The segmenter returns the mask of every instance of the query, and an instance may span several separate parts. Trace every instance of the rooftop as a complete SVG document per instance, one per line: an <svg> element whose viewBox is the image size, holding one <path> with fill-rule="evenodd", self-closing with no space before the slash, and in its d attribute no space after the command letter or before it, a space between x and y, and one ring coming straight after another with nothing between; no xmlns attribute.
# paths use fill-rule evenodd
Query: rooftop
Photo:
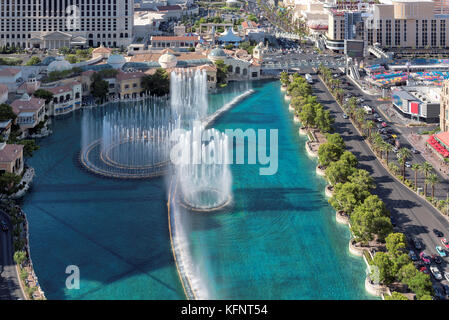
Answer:
<svg viewBox="0 0 449 320"><path fill-rule="evenodd" d="M1 145L0 143L0 162L8 162L8 163L16 160L23 151L23 145L11 144L2 143Z"/></svg>
<svg viewBox="0 0 449 320"><path fill-rule="evenodd" d="M20 69L14 68L2 68L4 69L0 69L0 77L9 77L17 75L20 71Z"/></svg>

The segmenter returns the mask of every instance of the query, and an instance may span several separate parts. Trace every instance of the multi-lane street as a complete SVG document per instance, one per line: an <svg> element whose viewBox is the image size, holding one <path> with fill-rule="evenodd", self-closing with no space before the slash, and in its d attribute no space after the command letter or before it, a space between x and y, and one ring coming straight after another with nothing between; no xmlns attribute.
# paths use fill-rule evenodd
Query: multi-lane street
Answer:
<svg viewBox="0 0 449 320"><path fill-rule="evenodd" d="M0 300L11 300L24 299L23 293L20 288L19 280L17 274L13 259L13 254L12 231L12 227L4 213L0 211L0 220L6 221L8 225L8 231L4 231L0 230Z"/></svg>
<svg viewBox="0 0 449 320"><path fill-rule="evenodd" d="M371 150L349 120L343 118L343 112L323 84L314 73L312 69L302 69L301 73L309 73L313 75L314 79L313 91L323 105L330 109L336 120L335 126L335 131L341 134L349 150L356 155L359 161L359 167L364 169L371 173L375 180L376 184L376 189L372 192L378 195L385 203L391 214L391 216L396 226L394 230L405 233L409 240L418 239L423 243L423 250L429 254L436 254L435 246L441 245L440 239L433 233L433 229L441 230L447 236L449 236L449 222L435 209L424 200L392 177L375 156ZM368 104L374 105L374 101L369 97L351 85L347 85L347 89L364 97ZM449 272L449 268L447 258L443 258L443 262L439 267L441 271ZM414 246L410 243L410 250Z"/></svg>

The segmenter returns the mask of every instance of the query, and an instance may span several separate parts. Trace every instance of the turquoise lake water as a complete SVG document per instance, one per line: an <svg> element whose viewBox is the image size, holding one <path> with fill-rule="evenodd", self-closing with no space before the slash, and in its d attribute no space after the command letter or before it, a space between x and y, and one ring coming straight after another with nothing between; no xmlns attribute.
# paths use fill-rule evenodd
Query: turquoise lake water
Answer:
<svg viewBox="0 0 449 320"><path fill-rule="evenodd" d="M335 215L324 194L325 180L315 175L316 161L308 158L304 148L305 138L298 136L298 126L294 124L277 82L259 82L251 84L257 92L238 104L216 122L215 127L221 130L228 128L279 129L279 170L274 176L259 176L259 165L232 165L234 202L224 214L191 214L188 219L193 259L197 262L211 298L220 299L373 299L364 290L365 266L362 259L350 255L348 251L349 231L347 227L335 223ZM29 218L31 251L36 273L48 299L185 299L175 267L170 247L166 203L166 180L160 179L145 181L130 181L101 178L86 172L79 166L77 158L80 146L81 111L64 119L57 119L53 124L53 135L40 141L41 148L28 163L36 169L36 176L32 190L25 198L23 207ZM237 84L209 97L210 111L215 110L248 88L247 84ZM78 291L65 289L66 268L69 264L80 267L81 287Z"/></svg>

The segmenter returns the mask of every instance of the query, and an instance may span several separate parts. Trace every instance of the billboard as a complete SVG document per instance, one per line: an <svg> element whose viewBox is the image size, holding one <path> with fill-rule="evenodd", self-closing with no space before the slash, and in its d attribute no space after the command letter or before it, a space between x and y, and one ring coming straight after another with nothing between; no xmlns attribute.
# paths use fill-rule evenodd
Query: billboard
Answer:
<svg viewBox="0 0 449 320"><path fill-rule="evenodd" d="M364 41L362 40L346 40L348 39L344 40L344 52L348 57L357 58L363 58L364 48Z"/></svg>
<svg viewBox="0 0 449 320"><path fill-rule="evenodd" d="M419 104L416 102L410 102L410 112L413 114L417 114L415 115L419 114Z"/></svg>

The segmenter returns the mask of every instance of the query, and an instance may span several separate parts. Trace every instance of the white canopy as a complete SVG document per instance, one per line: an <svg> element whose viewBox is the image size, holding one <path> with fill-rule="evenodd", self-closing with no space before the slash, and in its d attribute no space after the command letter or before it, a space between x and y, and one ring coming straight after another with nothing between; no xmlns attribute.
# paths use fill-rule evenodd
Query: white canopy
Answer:
<svg viewBox="0 0 449 320"><path fill-rule="evenodd" d="M242 40L242 38L241 38L235 34L232 28L233 27L229 27L226 31L222 33L218 40L221 42L226 42L224 43L233 42L241 42Z"/></svg>

